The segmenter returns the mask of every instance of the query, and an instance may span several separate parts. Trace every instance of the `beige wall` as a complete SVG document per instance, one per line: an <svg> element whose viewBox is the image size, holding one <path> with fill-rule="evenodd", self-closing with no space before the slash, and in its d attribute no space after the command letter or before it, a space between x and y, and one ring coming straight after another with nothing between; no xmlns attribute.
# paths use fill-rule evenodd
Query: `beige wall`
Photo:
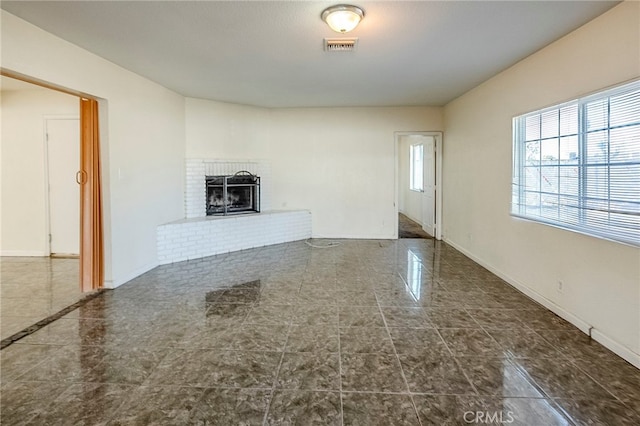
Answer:
<svg viewBox="0 0 640 426"><path fill-rule="evenodd" d="M183 189L184 175L184 98L156 84L46 32L6 12L1 10L1 32L2 68L100 98L105 232L105 277L107 286L117 286L157 265L156 244L156 227L161 224L184 217Z"/></svg>
<svg viewBox="0 0 640 426"><path fill-rule="evenodd" d="M516 115L558 103L638 77L640 73L640 2L626 2L498 75L449 104L445 107L444 176L444 233L446 240L585 329L593 327L593 336L640 366L640 249L510 217L511 150L512 138L511 119ZM557 292L557 282L563 280L564 292Z"/></svg>
<svg viewBox="0 0 640 426"><path fill-rule="evenodd" d="M4 91L1 94L2 124L0 142L1 199L0 254L5 255L40 256L48 255L49 247L47 237L48 229L47 196L45 188L45 164L46 158L44 138L45 117L79 116L79 98L49 90L37 89ZM75 171L78 167L78 158L69 159L69 168Z"/></svg>
<svg viewBox="0 0 640 426"><path fill-rule="evenodd" d="M271 163L271 204L274 209L309 209L312 213L314 237L371 238L394 238L397 219L395 213L395 131L442 131L441 108L420 107L388 108L324 108L264 109L187 98L186 111L187 158L263 159Z"/></svg>

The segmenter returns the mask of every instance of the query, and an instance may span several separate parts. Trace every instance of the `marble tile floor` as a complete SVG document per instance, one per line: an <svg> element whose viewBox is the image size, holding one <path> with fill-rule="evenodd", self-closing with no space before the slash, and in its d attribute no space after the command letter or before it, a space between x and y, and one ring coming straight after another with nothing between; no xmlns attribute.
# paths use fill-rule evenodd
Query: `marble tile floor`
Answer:
<svg viewBox="0 0 640 426"><path fill-rule="evenodd" d="M0 257L0 339L4 339L22 330L76 302L84 296L79 287L79 258L27 257Z"/></svg>
<svg viewBox="0 0 640 426"><path fill-rule="evenodd" d="M612 353L444 243L432 240L407 239L391 241L346 240L331 248L327 241L295 242L158 267L115 290L102 293L73 312L0 351L0 423L10 425L174 425L195 424L222 425L465 425L472 424L555 425L640 425L640 371Z"/></svg>

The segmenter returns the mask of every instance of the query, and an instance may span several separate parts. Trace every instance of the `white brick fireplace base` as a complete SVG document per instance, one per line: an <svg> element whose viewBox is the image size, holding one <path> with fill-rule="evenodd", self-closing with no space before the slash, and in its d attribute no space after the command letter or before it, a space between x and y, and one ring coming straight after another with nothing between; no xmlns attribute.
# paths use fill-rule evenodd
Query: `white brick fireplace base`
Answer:
<svg viewBox="0 0 640 426"><path fill-rule="evenodd" d="M259 160L226 160L186 159L185 219L161 225L157 229L157 251L159 264L165 264L204 257L234 251L298 240L311 238L311 213L305 210L285 211L270 211L270 164ZM260 176L261 213L256 213L227 216L206 216L206 190L205 175L232 175L241 169Z"/></svg>
<svg viewBox="0 0 640 426"><path fill-rule="evenodd" d="M296 211L274 211L251 214L231 216L209 216L204 218L186 219L158 226L157 237L158 260L160 264L165 264L204 257L234 251L298 240L306 239L311 237L311 212L304 210Z"/></svg>

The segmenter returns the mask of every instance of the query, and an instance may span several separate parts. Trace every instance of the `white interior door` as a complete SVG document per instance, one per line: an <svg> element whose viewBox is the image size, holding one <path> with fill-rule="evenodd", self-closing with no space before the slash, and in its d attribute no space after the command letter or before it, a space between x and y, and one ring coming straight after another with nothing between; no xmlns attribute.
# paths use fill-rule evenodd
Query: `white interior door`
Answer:
<svg viewBox="0 0 640 426"><path fill-rule="evenodd" d="M80 233L80 190L76 180L76 173L79 169L80 149L80 128L79 119L75 118L68 119L46 119L46 135L49 199L50 250L52 254L79 255Z"/></svg>
<svg viewBox="0 0 640 426"><path fill-rule="evenodd" d="M435 236L435 205L436 175L435 138L432 136L423 136L423 161L424 183L424 190L422 193L422 229L431 236Z"/></svg>

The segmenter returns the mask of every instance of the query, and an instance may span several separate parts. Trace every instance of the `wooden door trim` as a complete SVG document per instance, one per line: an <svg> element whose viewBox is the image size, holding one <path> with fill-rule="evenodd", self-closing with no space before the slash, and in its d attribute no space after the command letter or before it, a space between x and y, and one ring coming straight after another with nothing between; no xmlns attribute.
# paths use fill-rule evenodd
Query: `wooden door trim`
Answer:
<svg viewBox="0 0 640 426"><path fill-rule="evenodd" d="M4 68L0 67L0 75L22 81L31 84L36 85L48 89L60 92L66 94L78 97L98 100L98 99L86 93L69 89L62 86L51 83L35 78Z"/></svg>
<svg viewBox="0 0 640 426"><path fill-rule="evenodd" d="M98 102L94 99L80 98L81 136L80 159L81 168L79 173L81 214L80 279L82 291L92 291L103 287L104 276L103 255L103 235L100 154L98 111Z"/></svg>

